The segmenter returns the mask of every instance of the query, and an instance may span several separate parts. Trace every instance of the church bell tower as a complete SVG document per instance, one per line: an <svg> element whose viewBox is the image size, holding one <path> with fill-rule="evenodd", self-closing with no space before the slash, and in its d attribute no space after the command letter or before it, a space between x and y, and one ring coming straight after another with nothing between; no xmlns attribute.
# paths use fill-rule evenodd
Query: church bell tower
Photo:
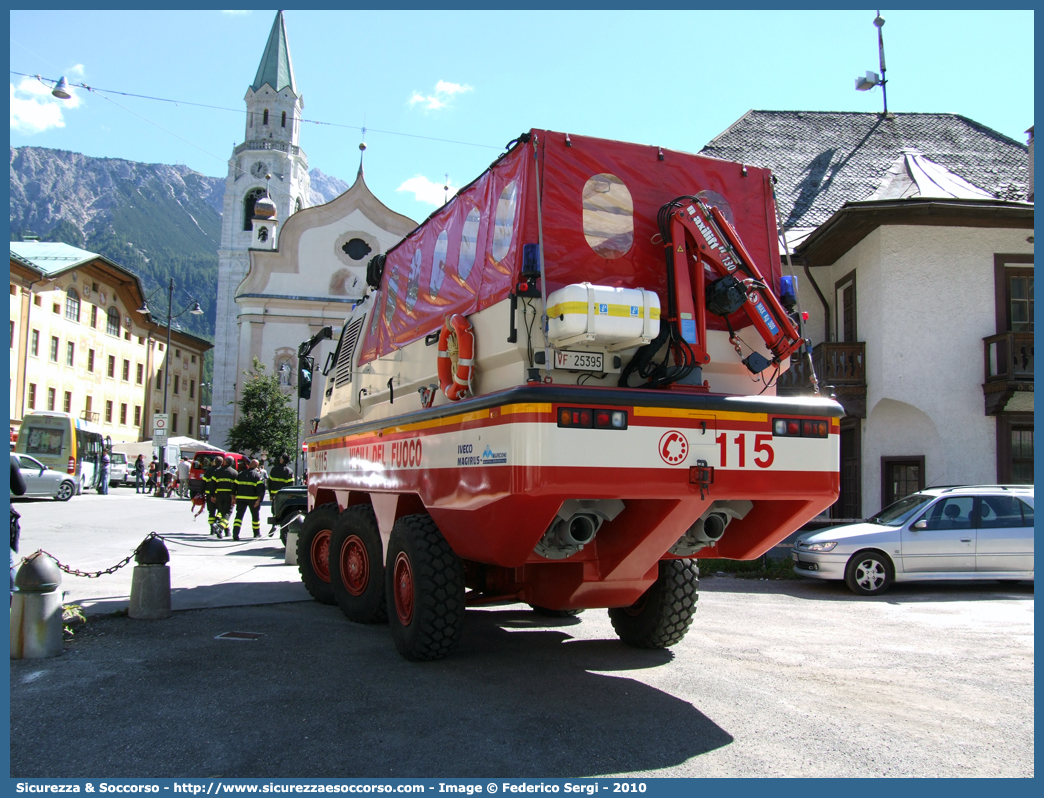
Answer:
<svg viewBox="0 0 1044 798"><path fill-rule="evenodd" d="M254 205L267 197L263 204L266 215L285 220L296 211L308 206L310 182L306 155L299 146L300 126L304 102L295 82L283 12L278 11L255 77L245 94L246 114L244 142L233 149L225 186L221 240L218 252L218 282L210 441L224 448L227 434L235 419L236 384L250 364L239 363L240 331L236 293L250 266L249 250L259 248L272 250L274 230L265 230L265 242L259 243L259 218ZM275 214L269 213L271 202L275 207Z"/></svg>

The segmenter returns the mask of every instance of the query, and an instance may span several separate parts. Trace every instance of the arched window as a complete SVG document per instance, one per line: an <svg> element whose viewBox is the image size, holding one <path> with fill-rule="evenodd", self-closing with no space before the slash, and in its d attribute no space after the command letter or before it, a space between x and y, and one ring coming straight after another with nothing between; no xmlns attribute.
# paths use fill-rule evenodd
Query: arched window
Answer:
<svg viewBox="0 0 1044 798"><path fill-rule="evenodd" d="M67 291L65 311L65 319L79 323L80 319L80 298L76 290L71 286Z"/></svg>
<svg viewBox="0 0 1044 798"><path fill-rule="evenodd" d="M301 198L299 197L296 199L294 212L297 212L301 210Z"/></svg>
<svg viewBox="0 0 1044 798"><path fill-rule="evenodd" d="M263 120L262 125L267 126L268 125L269 113L268 109L265 109L263 113Z"/></svg>
<svg viewBox="0 0 1044 798"><path fill-rule="evenodd" d="M286 112L284 111L282 112L281 123L281 127L285 128L286 126Z"/></svg>
<svg viewBox="0 0 1044 798"><path fill-rule="evenodd" d="M252 220L254 216L254 207L256 201L265 195L264 189L258 188L248 192L244 199L244 219L243 230L248 231L253 229Z"/></svg>
<svg viewBox="0 0 1044 798"><path fill-rule="evenodd" d="M111 335L119 336L120 332L120 315L118 310L114 305L107 310L107 323L106 332Z"/></svg>

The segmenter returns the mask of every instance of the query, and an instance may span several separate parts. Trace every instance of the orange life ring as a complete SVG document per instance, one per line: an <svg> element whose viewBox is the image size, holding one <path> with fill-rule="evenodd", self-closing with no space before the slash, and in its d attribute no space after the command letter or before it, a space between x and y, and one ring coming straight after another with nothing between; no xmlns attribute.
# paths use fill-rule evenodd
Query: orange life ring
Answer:
<svg viewBox="0 0 1044 798"><path fill-rule="evenodd" d="M465 317L459 314L455 314L446 319L439 336L437 369L441 390L450 401L457 401L471 395L471 386L474 370L474 358L475 340L473 326Z"/></svg>

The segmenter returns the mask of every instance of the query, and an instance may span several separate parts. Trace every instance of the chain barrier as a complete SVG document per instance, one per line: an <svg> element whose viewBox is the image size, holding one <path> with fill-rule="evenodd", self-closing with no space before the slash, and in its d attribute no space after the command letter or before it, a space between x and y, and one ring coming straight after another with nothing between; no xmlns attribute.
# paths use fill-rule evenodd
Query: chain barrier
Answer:
<svg viewBox="0 0 1044 798"><path fill-rule="evenodd" d="M151 532L133 552L114 566L94 572L87 572L72 568L62 563L53 554L41 549L21 559L20 565L29 562L42 555L48 556L60 570L67 574L91 579L114 573L129 564L132 559L137 555L142 545L150 539L155 538L174 545L196 548L212 549L219 548L223 549L238 548L251 543L253 539L236 543L232 545L218 547L188 543L166 537L155 532Z"/></svg>

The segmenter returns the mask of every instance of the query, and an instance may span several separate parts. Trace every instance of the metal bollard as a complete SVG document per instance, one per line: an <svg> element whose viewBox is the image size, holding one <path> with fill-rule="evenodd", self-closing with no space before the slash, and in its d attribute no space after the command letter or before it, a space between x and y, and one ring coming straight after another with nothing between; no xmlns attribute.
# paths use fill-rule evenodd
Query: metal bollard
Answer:
<svg viewBox="0 0 1044 798"><path fill-rule="evenodd" d="M150 536L143 541L136 551L135 556L136 565L133 571L128 616L133 619L153 620L170 618L172 614L170 588L169 553L162 540L157 537Z"/></svg>
<svg viewBox="0 0 1044 798"><path fill-rule="evenodd" d="M10 637L12 659L31 659L46 658L61 655L63 650L62 595L60 589L61 575L54 561L38 551L27 559L18 570L15 580L17 590L12 599Z"/></svg>
<svg viewBox="0 0 1044 798"><path fill-rule="evenodd" d="M295 518L288 522L284 563L288 565L297 565L297 544L299 532L303 523L304 515L298 514Z"/></svg>

